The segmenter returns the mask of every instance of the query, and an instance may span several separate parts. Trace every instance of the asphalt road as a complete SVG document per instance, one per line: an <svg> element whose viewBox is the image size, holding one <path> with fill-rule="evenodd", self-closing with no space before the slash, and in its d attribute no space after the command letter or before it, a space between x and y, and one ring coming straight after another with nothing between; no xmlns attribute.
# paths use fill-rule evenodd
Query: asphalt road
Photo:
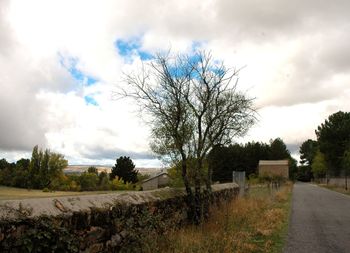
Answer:
<svg viewBox="0 0 350 253"><path fill-rule="evenodd" d="M334 253L350 252L350 196L348 196L332 191L311 184L303 183L296 183L294 186L292 202L292 210L287 242L283 253L309 253L314 252L321 253L325 252Z"/></svg>

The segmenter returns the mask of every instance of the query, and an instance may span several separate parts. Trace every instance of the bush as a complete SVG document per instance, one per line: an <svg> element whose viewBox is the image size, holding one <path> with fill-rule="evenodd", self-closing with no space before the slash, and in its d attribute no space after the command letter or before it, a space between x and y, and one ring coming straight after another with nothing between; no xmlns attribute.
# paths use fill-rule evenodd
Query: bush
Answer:
<svg viewBox="0 0 350 253"><path fill-rule="evenodd" d="M81 187L76 181L72 180L69 185L69 190L74 191L80 191L81 189Z"/></svg>
<svg viewBox="0 0 350 253"><path fill-rule="evenodd" d="M111 189L111 182L109 180L107 173L103 171L104 172L102 172L98 175L99 179L99 184L98 182L99 187L97 187L101 190L107 190Z"/></svg>
<svg viewBox="0 0 350 253"><path fill-rule="evenodd" d="M43 188L42 192L43 191L44 192L50 192L50 191L47 187Z"/></svg>
<svg viewBox="0 0 350 253"><path fill-rule="evenodd" d="M97 188L98 180L99 180L98 176L94 173L82 173L80 177L79 178L80 182L81 190L88 190L86 191L96 190Z"/></svg>
<svg viewBox="0 0 350 253"><path fill-rule="evenodd" d="M134 190L134 185L127 182L128 183L124 183L122 179L119 179L117 176L116 178L112 180L112 190Z"/></svg>

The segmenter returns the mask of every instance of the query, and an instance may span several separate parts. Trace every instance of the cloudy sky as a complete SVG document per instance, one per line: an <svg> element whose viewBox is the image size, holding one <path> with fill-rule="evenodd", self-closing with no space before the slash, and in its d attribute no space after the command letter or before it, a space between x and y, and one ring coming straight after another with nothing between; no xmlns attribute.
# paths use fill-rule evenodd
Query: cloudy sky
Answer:
<svg viewBox="0 0 350 253"><path fill-rule="evenodd" d="M240 142L253 140L267 142L272 138L281 137L296 156L299 144L309 138L315 138L314 129L331 114L340 110L350 112L350 2L345 0L310 0L306 1L256 0L200 0L196 1L174 0L163 1L157 0L95 0L0 0L0 156L12 161L29 155L35 144L64 154L71 164L110 164L121 155L131 156L138 167L161 166L151 153L148 144L148 129L140 118L135 107L126 101L112 99L112 93L121 83L121 73L150 58L153 53L171 48L175 52L190 52L196 49L209 49L216 58L224 61L227 66L244 67L240 74L239 89L256 98L255 105L259 109L258 122Z"/></svg>

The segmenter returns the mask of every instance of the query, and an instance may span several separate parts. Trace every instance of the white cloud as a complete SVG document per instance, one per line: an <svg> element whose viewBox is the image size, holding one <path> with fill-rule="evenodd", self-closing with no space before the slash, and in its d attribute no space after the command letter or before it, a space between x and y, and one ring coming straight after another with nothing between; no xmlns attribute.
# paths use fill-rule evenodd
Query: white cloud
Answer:
<svg viewBox="0 0 350 253"><path fill-rule="evenodd" d="M349 110L350 89L348 84L350 80L348 57L350 50L348 42L350 25L348 11L350 3L344 0L330 1L288 1L267 0L262 5L260 1L231 1L227 0L187 1L133 1L119 0L92 1L79 0L75 1L63 0L57 1L33 0L29 1L9 0L0 2L0 86L2 91L0 98L0 137L1 149L6 157L15 157L19 150L29 151L36 143L63 153L70 157L71 162L106 162L114 150L118 153L128 152L141 159L149 154L148 141L148 128L140 121L135 104L125 101L112 101L111 93L121 84L120 72L134 67L140 59L136 56L129 66L114 47L117 39L127 40L134 37L140 38L142 50L153 52L170 49L186 53L192 49L193 43L200 42L202 47L213 51L214 56L225 61L229 66L244 67L241 72L239 87L255 98L261 119L245 139L251 139L267 141L271 138L282 137L287 143L294 144L314 137L313 130L330 114L339 110ZM98 81L90 86L83 82L75 80L60 60L77 59L76 69ZM84 96L93 98L98 106L86 103ZM140 164L145 165L144 160L139 160Z"/></svg>

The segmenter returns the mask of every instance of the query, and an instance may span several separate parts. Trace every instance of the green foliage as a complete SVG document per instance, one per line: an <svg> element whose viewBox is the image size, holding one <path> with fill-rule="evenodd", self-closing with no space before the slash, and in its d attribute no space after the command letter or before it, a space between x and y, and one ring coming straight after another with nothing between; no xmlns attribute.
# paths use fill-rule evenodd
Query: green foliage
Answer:
<svg viewBox="0 0 350 253"><path fill-rule="evenodd" d="M119 177L117 177L112 180L112 190L134 190L134 185L128 182L124 183L124 181L123 180L118 178Z"/></svg>
<svg viewBox="0 0 350 253"><path fill-rule="evenodd" d="M270 185L270 184L277 183L279 186L282 183L286 182L286 178L282 177L284 176L278 175L274 175L264 174L259 176L259 182L262 183L266 183Z"/></svg>
<svg viewBox="0 0 350 253"><path fill-rule="evenodd" d="M315 178L321 178L325 176L327 171L327 167L325 158L324 154L319 151L317 151L312 164L311 166L313 174Z"/></svg>
<svg viewBox="0 0 350 253"><path fill-rule="evenodd" d="M347 149L344 153L344 154L342 158L342 165L343 169L347 176L348 174L349 176L350 168L350 149Z"/></svg>
<svg viewBox="0 0 350 253"><path fill-rule="evenodd" d="M350 112L344 112L340 111L331 115L326 119L324 123L317 127L316 131L315 131L319 145L319 149L324 155L329 169L329 173L339 176L342 165L342 157L345 151L350 143Z"/></svg>
<svg viewBox="0 0 350 253"><path fill-rule="evenodd" d="M35 223L34 226L26 230L24 234L20 239L19 245L22 245L21 252L35 252L39 253L54 252L79 252L79 239L66 228L59 226L55 224L48 218L42 218L38 219Z"/></svg>
<svg viewBox="0 0 350 253"><path fill-rule="evenodd" d="M87 172L89 173L93 173L97 175L98 175L98 171L96 167L92 166L89 167Z"/></svg>
<svg viewBox="0 0 350 253"><path fill-rule="evenodd" d="M62 154L50 152L49 167L49 172L48 172L50 180L51 180L62 175L63 173L63 169L68 166L68 162L64 157Z"/></svg>
<svg viewBox="0 0 350 253"><path fill-rule="evenodd" d="M98 176L94 173L87 173L85 172L81 174L79 178L79 182L80 184L81 190L86 191L96 190L99 180Z"/></svg>
<svg viewBox="0 0 350 253"><path fill-rule="evenodd" d="M21 187L26 188L28 187L29 177L29 163L30 163L29 159L21 159L19 160L15 163L8 163L5 159L1 159L0 162L0 184L8 186Z"/></svg>
<svg viewBox="0 0 350 253"><path fill-rule="evenodd" d="M316 141L309 139L307 141L303 142L301 146L300 145L299 153L301 154L300 157L300 163L303 165L311 166L312 163L318 149L318 145L317 141Z"/></svg>
<svg viewBox="0 0 350 253"><path fill-rule="evenodd" d="M167 170L167 172L170 178L171 178L170 182L170 186L173 187L177 188L180 187L184 187L184 185L181 173L181 167L179 166L173 166Z"/></svg>
<svg viewBox="0 0 350 253"><path fill-rule="evenodd" d="M137 175L137 179L139 183L151 177L150 176L149 174L144 174L138 173Z"/></svg>
<svg viewBox="0 0 350 253"><path fill-rule="evenodd" d="M68 164L63 155L46 150L44 151L35 146L33 150L31 159L21 159L14 163L10 163L3 159L0 160L0 184L10 186L25 188L30 188L43 189L43 191L52 191L56 190L65 191L85 191L108 190L140 190L140 186L131 183L133 180L127 181L117 179L114 183L109 179L108 175L105 171L98 173L97 168L92 166L88 168L88 172L83 173L80 175L64 175L63 170ZM133 169L129 175L137 177L138 173L134 169L134 166L130 158L122 157L122 161L119 165L132 167Z"/></svg>
<svg viewBox="0 0 350 253"><path fill-rule="evenodd" d="M137 176L138 172L139 171L135 170L135 166L130 157L122 156L116 160L116 164L115 165L112 169L110 176L111 180L117 177L123 180L125 184L127 182L136 183L137 181Z"/></svg>
<svg viewBox="0 0 350 253"><path fill-rule="evenodd" d="M41 189L50 185L53 180L58 178L63 173L63 169L68 165L68 161L64 159L64 156L60 154L51 152L47 148L44 152L36 146L32 150L32 155L29 166L29 181L28 186L31 188Z"/></svg>
<svg viewBox="0 0 350 253"><path fill-rule="evenodd" d="M313 176L311 168L311 165L302 165L298 167L297 171L296 178L298 181L307 182L312 181L310 180L314 177Z"/></svg>
<svg viewBox="0 0 350 253"><path fill-rule="evenodd" d="M272 160L279 160L286 159L290 158L290 153L286 146L286 145L281 138L277 138L273 140L270 140L270 144L269 159Z"/></svg>
<svg viewBox="0 0 350 253"><path fill-rule="evenodd" d="M43 190L43 192L50 192L50 191L46 186Z"/></svg>
<svg viewBox="0 0 350 253"><path fill-rule="evenodd" d="M206 176L208 172L208 166L207 161L203 161L203 166L202 164L201 170L197 171L197 160L193 158L189 159L188 158L186 162L187 170L187 175L189 182L190 187L195 185L196 173L199 172L200 181L203 185L205 182ZM181 162L178 162L169 169L168 168L167 172L171 178L170 185L174 187L184 187L184 182L183 182L181 166L182 166Z"/></svg>
<svg viewBox="0 0 350 253"><path fill-rule="evenodd" d="M100 190L108 190L110 189L110 185L111 185L109 180L108 175L105 171L101 171L103 172L99 173L98 178L99 178L98 181L98 185Z"/></svg>
<svg viewBox="0 0 350 253"><path fill-rule="evenodd" d="M297 164L296 160L292 158L287 148L282 139L276 138L275 140L271 140L269 144L257 142L250 142L244 145L235 144L227 147L219 145L214 147L209 153L208 158L209 168L213 170L212 181L228 182L232 182L232 171L245 171L248 177L252 174L258 174L258 166L259 160L271 160L288 159L290 168L289 169L290 175L293 179L293 176L296 172L297 168Z"/></svg>

